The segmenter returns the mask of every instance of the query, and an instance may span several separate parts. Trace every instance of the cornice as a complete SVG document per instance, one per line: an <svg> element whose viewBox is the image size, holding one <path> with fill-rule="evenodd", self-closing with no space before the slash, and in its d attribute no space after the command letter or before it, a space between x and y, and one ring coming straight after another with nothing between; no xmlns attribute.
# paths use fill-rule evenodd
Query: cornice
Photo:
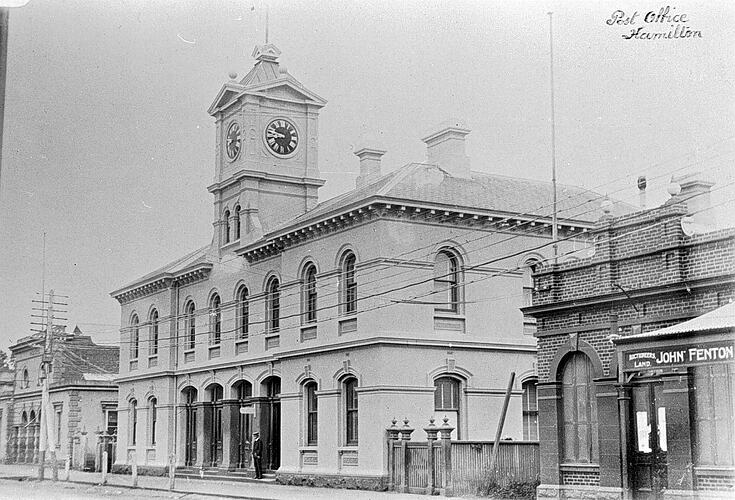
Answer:
<svg viewBox="0 0 735 500"><path fill-rule="evenodd" d="M482 230L502 232L520 226L530 233L551 233L551 219L534 217L496 211L476 210L462 210L455 208L443 207L439 204L409 203L399 200L395 202L383 197L370 197L356 203L271 233L260 240L239 248L235 253L246 258L251 264L277 254L287 248L317 237L336 232L374 218L382 218L439 224L461 225ZM593 228L595 224L578 221L565 221L557 223L563 237L568 237L576 233L581 236Z"/></svg>
<svg viewBox="0 0 735 500"><path fill-rule="evenodd" d="M244 179L252 179L272 181L283 183L293 184L301 186L306 185L316 187L320 187L324 185L326 181L318 178L305 176L301 177L296 177L280 174L276 174L246 169L243 169L236 172L231 176L226 179L219 181L207 186L208 192L215 193Z"/></svg>
<svg viewBox="0 0 735 500"><path fill-rule="evenodd" d="M204 280L208 277L214 265L210 263L199 263L174 273L165 272L150 278L142 282L136 283L110 293L121 305L129 302L161 291L169 288L174 285L181 286Z"/></svg>

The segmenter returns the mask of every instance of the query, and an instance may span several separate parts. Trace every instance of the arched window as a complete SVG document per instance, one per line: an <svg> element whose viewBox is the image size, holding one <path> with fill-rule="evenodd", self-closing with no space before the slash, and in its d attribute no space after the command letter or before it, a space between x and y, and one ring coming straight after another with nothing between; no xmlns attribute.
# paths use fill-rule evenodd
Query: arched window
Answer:
<svg viewBox="0 0 735 500"><path fill-rule="evenodd" d="M346 446L358 446L358 397L356 389L357 387L357 379L353 378L350 378L344 381L345 408L346 436Z"/></svg>
<svg viewBox="0 0 735 500"><path fill-rule="evenodd" d="M315 323L317 320L317 291L316 276L317 272L315 264L310 264L305 267L303 274L303 295L302 299L303 313L302 321L307 324L310 323Z"/></svg>
<svg viewBox="0 0 735 500"><path fill-rule="evenodd" d="M238 290L237 297L237 304L236 308L238 337L242 339L248 337L249 331L249 305L248 290L244 285Z"/></svg>
<svg viewBox="0 0 735 500"><path fill-rule="evenodd" d="M22 378L22 383L21 387L24 388L28 388L30 384L29 377L29 373L27 369L28 368L24 368Z"/></svg>
<svg viewBox="0 0 735 500"><path fill-rule="evenodd" d="M155 445L156 443L157 412L157 399L154 397L149 400L149 430L150 434L149 441L151 445Z"/></svg>
<svg viewBox="0 0 735 500"><path fill-rule="evenodd" d="M223 223L224 239L225 245L231 241L230 230L230 210L225 210L223 214Z"/></svg>
<svg viewBox="0 0 735 500"><path fill-rule="evenodd" d="M138 358L139 354L140 331L139 330L139 320L138 316L134 314L131 320L131 329L130 352L130 357L132 361Z"/></svg>
<svg viewBox="0 0 735 500"><path fill-rule="evenodd" d="M534 379L522 383L523 395L522 407L523 419L523 440L538 440L538 413L537 390L537 381Z"/></svg>
<svg viewBox="0 0 735 500"><path fill-rule="evenodd" d="M347 315L356 314L357 310L357 299L356 262L356 257L352 252L348 252L343 256L340 276L341 292L341 313Z"/></svg>
<svg viewBox="0 0 735 500"><path fill-rule="evenodd" d="M306 410L307 444L309 446L317 445L318 427L318 400L316 395L317 385L315 381L309 381L304 385L305 406Z"/></svg>
<svg viewBox="0 0 735 500"><path fill-rule="evenodd" d="M460 295L460 269L458 257L452 252L448 250L442 250L437 253L434 264L434 293L437 298L437 304L434 310L442 312L459 313Z"/></svg>
<svg viewBox="0 0 735 500"><path fill-rule="evenodd" d="M457 436L459 439L460 431L460 394L461 382L457 379L452 377L445 376L435 379L434 384L435 388L434 407L435 412L448 416L451 424L457 429Z"/></svg>
<svg viewBox="0 0 735 500"><path fill-rule="evenodd" d="M266 330L269 332L278 332L280 325L280 291L279 280L273 276L268 283L266 293L266 315L267 321Z"/></svg>
<svg viewBox="0 0 735 500"><path fill-rule="evenodd" d="M240 205L236 205L233 212L234 237L234 240L238 241L241 237L240 207Z"/></svg>
<svg viewBox="0 0 735 500"><path fill-rule="evenodd" d="M592 380L593 374L593 368L590 360L584 353L576 352L567 357L560 371L560 378L562 383L563 421L563 461L573 463L596 463L598 459L598 435L596 398Z"/></svg>
<svg viewBox="0 0 735 500"><path fill-rule="evenodd" d="M158 354L159 332L159 315L156 309L153 309L150 314L150 319L149 317L150 324L149 341L150 339L149 351L149 355L154 356Z"/></svg>
<svg viewBox="0 0 735 500"><path fill-rule="evenodd" d="M222 327L221 314L221 301L218 294L214 294L210 300L209 312L210 320L210 343L214 345L220 344L221 340Z"/></svg>
<svg viewBox="0 0 735 500"><path fill-rule="evenodd" d="M191 350L195 348L196 340L196 326L195 305L193 301L188 301L185 306L184 311L184 324L185 346L186 350Z"/></svg>
<svg viewBox="0 0 735 500"><path fill-rule="evenodd" d="M129 413L130 417L130 445L136 445L137 439L137 425L138 421L137 406L137 400L134 399L130 401Z"/></svg>

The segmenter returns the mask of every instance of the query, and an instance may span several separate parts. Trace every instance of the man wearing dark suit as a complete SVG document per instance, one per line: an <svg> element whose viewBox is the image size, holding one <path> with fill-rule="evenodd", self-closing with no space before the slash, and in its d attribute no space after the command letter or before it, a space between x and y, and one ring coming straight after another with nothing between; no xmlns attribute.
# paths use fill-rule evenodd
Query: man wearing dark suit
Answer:
<svg viewBox="0 0 735 500"><path fill-rule="evenodd" d="M253 433L252 453L255 470L255 479L263 479L262 470L262 460L263 444L258 433L257 431Z"/></svg>

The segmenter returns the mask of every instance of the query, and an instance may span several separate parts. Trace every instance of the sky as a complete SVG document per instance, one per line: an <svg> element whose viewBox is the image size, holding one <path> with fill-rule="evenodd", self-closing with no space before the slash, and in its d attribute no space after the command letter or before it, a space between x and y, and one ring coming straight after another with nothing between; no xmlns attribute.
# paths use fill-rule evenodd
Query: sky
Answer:
<svg viewBox="0 0 735 500"><path fill-rule="evenodd" d="M386 1L302 0L269 0L269 38L282 52L280 62L308 88L329 102L320 115L319 168L327 183L319 192L322 201L354 187L360 164L352 151L367 136L378 140L388 151L382 160L385 173L426 156L421 137L435 125L450 118L463 119L472 130L466 147L473 170L544 180L551 179L549 11L553 11L554 74L557 176L560 183L577 184L637 205L636 177L648 176L648 206L664 203L671 176L698 171L717 183L712 198L718 223L731 226L735 209L735 88L735 5L731 2L684 2L636 0L601 2ZM0 349L31 332L32 301L44 286L68 297L67 327L77 326L101 343L117 340L121 310L109 292L212 240L213 198L206 190L214 175L214 120L205 112L232 71L242 76L253 66L252 48L265 40L265 0L153 0L32 0L10 12L4 133L0 179ZM622 37L634 30L669 33L677 24L702 34L698 37L648 40ZM686 22L645 22L645 14L668 6L670 15L686 13ZM621 21L637 12L633 25L606 23L618 9Z"/></svg>

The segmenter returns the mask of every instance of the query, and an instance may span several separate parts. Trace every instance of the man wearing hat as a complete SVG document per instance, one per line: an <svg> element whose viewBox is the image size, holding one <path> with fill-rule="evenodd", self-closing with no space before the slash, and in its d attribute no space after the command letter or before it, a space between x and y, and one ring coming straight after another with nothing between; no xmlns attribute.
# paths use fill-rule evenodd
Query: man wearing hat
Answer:
<svg viewBox="0 0 735 500"><path fill-rule="evenodd" d="M263 479L261 462L262 458L263 444L260 438L259 432L257 431L253 433L252 453L255 470L255 479Z"/></svg>

